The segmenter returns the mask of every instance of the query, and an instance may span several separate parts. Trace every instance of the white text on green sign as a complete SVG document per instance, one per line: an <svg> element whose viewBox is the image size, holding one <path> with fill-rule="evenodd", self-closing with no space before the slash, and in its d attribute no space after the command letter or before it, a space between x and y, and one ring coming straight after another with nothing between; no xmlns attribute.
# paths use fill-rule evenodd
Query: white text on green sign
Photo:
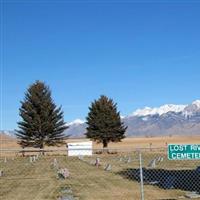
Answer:
<svg viewBox="0 0 200 200"><path fill-rule="evenodd" d="M189 144L179 145L175 144L172 144L168 145L168 159L173 160L195 160L200 159L200 144Z"/></svg>

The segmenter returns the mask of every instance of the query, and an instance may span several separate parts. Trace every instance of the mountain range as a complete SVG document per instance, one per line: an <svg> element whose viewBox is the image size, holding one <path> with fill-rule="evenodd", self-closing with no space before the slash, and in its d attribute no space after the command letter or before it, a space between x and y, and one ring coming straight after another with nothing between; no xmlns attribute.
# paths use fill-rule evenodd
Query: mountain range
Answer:
<svg viewBox="0 0 200 200"><path fill-rule="evenodd" d="M180 105L168 104L158 107L154 108L146 107L142 109L138 109L131 114L127 116L121 118L125 125L128 126L126 133L126 136L149 136L172 135L195 135L200 134L200 100L197 100L187 105ZM69 128L64 132L72 137L83 137L86 130L87 124L82 120L78 119L68 124Z"/></svg>
<svg viewBox="0 0 200 200"><path fill-rule="evenodd" d="M181 105L167 104L156 108L146 107L142 109L138 109L131 114L127 116L121 118L125 125L128 126L126 133L126 136L132 137L133 136L147 136L152 137L150 136L173 135L200 135L200 100L197 100L187 105ZM66 124L70 127L65 131L65 135L70 135L70 137L83 137L86 130L87 125L85 121L77 119L72 122ZM10 135L8 136L14 135L13 131L1 131L5 134Z"/></svg>

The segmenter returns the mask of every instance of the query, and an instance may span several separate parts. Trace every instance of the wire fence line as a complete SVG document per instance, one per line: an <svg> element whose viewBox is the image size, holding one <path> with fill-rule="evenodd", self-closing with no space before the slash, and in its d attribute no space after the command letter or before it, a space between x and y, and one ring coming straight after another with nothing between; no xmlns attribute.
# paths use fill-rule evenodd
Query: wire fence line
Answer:
<svg viewBox="0 0 200 200"><path fill-rule="evenodd" d="M52 190L56 191L52 194L48 192L44 189L35 191L38 197L34 199L53 199L55 200L76 199L83 199L87 200L100 199L113 199L132 200L130 199L143 200L192 199L190 198L200 199L200 160L192 160L188 161L184 160L168 160L167 152L167 148L161 148L121 149L92 149L92 154L89 156L83 154L90 149L78 149L81 155L73 156L69 156L69 151L77 151L77 149L57 148L45 149L45 155L42 155L40 149L29 149L1 149L0 166L0 181L3 187L1 188L0 195L9 200L13 198L12 190L5 194L9 187L12 187L16 194L23 189L21 196L13 199L33 199L31 194L24 189L29 186L28 191L34 182L39 185L52 183ZM26 153L23 156L22 152Z"/></svg>

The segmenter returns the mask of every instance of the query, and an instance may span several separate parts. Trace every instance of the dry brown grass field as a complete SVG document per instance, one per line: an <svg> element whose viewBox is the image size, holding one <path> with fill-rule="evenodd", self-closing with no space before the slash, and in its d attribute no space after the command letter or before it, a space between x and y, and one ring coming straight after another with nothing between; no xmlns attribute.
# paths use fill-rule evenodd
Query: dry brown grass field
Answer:
<svg viewBox="0 0 200 200"><path fill-rule="evenodd" d="M122 142L116 143L109 143L109 148L118 149L129 149L146 148L150 148L150 143L152 148L164 148L169 144L192 144L199 143L200 141L200 136L193 136L195 135L189 136L183 136L171 135L173 136L153 137L139 137L125 138ZM16 139L0 134L0 145L1 149L17 149L21 147L17 144L17 143ZM83 138L77 139L71 139L71 138L65 141L68 142L73 142L88 141L90 140ZM93 144L93 148L96 149L102 148L102 144L98 144L94 142ZM59 148L65 148L65 146L63 146ZM54 147L53 149L57 148L58 147Z"/></svg>

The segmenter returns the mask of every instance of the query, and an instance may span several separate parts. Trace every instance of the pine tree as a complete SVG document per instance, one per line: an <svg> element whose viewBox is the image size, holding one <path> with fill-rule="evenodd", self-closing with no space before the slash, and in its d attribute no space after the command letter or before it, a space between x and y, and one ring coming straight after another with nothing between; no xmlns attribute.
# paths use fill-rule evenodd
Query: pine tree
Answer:
<svg viewBox="0 0 200 200"><path fill-rule="evenodd" d="M113 100L108 98L108 97L102 95L99 99L92 102L91 107L89 107L89 111L87 119L86 117L88 127L87 128L86 137L103 144L103 148L107 147L109 142L119 142L122 140L121 139L125 138L125 132L127 128L124 125L122 121L121 123L120 112L117 111L117 104L113 102Z"/></svg>
<svg viewBox="0 0 200 200"><path fill-rule="evenodd" d="M33 147L43 149L45 145L50 146L56 146L64 144L64 139L68 138L63 133L66 128L63 118L63 112L61 111L61 107L57 107L53 101L51 97L51 92L48 86L46 86L44 82L37 81L30 86L25 94L25 98L21 103L21 107L19 111L22 121L18 122L18 126L19 128L16 132L17 139L19 144L23 147Z"/></svg>

